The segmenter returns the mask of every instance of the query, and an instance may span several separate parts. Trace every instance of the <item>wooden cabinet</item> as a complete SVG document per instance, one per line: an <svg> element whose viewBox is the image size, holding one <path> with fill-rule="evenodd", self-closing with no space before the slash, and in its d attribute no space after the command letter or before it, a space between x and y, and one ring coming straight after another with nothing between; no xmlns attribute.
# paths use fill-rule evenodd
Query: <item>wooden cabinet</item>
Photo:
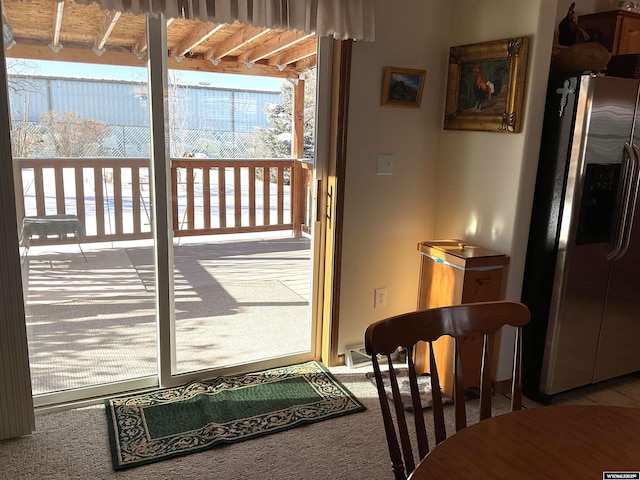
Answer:
<svg viewBox="0 0 640 480"><path fill-rule="evenodd" d="M609 50L612 55L619 55L635 53L640 53L640 14L623 10L614 10L605 12L583 15L578 18L578 25L588 33L593 40L597 40Z"/></svg>
<svg viewBox="0 0 640 480"><path fill-rule="evenodd" d="M437 241L425 241L418 244L420 255L420 278L418 298L418 309L424 309L457 304L496 300L503 298L502 293L503 273L510 258L501 253L456 239ZM479 387L482 338L469 337L460 341L460 353L463 360L463 375L465 388ZM454 341L449 337L443 337L434 343L434 352L440 375L440 383L445 394L452 396L453 390ZM419 373L428 372L428 344L418 344L415 355L416 367Z"/></svg>

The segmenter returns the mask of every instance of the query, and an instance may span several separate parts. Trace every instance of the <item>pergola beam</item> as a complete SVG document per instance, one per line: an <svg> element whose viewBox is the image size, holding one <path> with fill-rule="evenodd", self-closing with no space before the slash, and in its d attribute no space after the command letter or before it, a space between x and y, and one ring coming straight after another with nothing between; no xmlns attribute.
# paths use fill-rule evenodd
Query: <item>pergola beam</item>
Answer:
<svg viewBox="0 0 640 480"><path fill-rule="evenodd" d="M64 7L64 0L57 0L55 3L51 44L50 42L49 47L55 52L62 48L60 44L60 34L62 22Z"/></svg>
<svg viewBox="0 0 640 480"><path fill-rule="evenodd" d="M302 60L316 54L317 46L314 42L307 45L301 45L288 50L280 56L275 56L269 59L268 64L276 66L284 66L301 61Z"/></svg>
<svg viewBox="0 0 640 480"><path fill-rule="evenodd" d="M83 5L76 5L70 0L29 0L6 2L2 4L6 9L5 13L12 25L16 42L23 45L19 49L23 58L114 65L139 65L149 50L145 19L140 15L103 9L94 3L84 5L88 1L76 0ZM242 74L272 76L279 78L293 78L306 71L307 64L315 57L316 43L314 34L279 29L275 30L248 25L237 22L220 24L214 21L201 21L184 18L166 19L167 31L167 57L178 62L187 59L194 60L199 66L196 70L211 71L205 64L220 66L214 70ZM124 60L121 55L125 50L132 59ZM109 56L107 61L95 59L101 55ZM37 46L49 47L49 53ZM70 52L62 54L63 45L65 50L69 48Z"/></svg>
<svg viewBox="0 0 640 480"><path fill-rule="evenodd" d="M171 56L176 57L182 57L211 36L227 24L216 24L212 22L207 22L199 25L171 50Z"/></svg>
<svg viewBox="0 0 640 480"><path fill-rule="evenodd" d="M217 61L231 54L236 50L240 48L270 31L269 29L248 26L240 30L205 53L204 58L207 60L212 60Z"/></svg>
<svg viewBox="0 0 640 480"><path fill-rule="evenodd" d="M146 26L145 28L145 33L139 36L135 43L132 47L132 52L137 56L142 56L146 52L147 48L147 39ZM166 20L167 28L172 24L175 19L174 18L170 18Z"/></svg>
<svg viewBox="0 0 640 480"><path fill-rule="evenodd" d="M94 51L99 52L104 52L104 46L117 22L121 15L121 12L113 10L107 13L102 22L100 29L97 33L95 37L94 47Z"/></svg>
<svg viewBox="0 0 640 480"><path fill-rule="evenodd" d="M300 79L294 84L293 107L293 138L292 147L294 158L300 159L304 157L304 101L305 81Z"/></svg>
<svg viewBox="0 0 640 480"><path fill-rule="evenodd" d="M6 57L44 60L63 61L108 65L132 66L145 67L146 61L134 55L127 49L114 47L108 48L102 56L86 55L91 51L84 47L66 45L64 49L57 53L52 52L47 46L33 41L21 40L12 49L5 52ZM216 66L209 61L205 61L202 57L186 58L181 62L177 62L174 58L169 57L167 66L171 69L225 73L243 74L281 78L296 78L305 71L304 67L299 69L290 67L282 71L265 63L256 63L251 70L246 68L242 64L238 64L234 57L222 59Z"/></svg>
<svg viewBox="0 0 640 480"><path fill-rule="evenodd" d="M299 70L304 70L308 68L311 69L315 68L317 65L317 57L315 54L314 56L306 58L300 61L296 62L295 67Z"/></svg>
<svg viewBox="0 0 640 480"><path fill-rule="evenodd" d="M238 59L241 62L253 64L258 61L271 56L298 43L314 35L295 31L287 31L265 42L250 52Z"/></svg>

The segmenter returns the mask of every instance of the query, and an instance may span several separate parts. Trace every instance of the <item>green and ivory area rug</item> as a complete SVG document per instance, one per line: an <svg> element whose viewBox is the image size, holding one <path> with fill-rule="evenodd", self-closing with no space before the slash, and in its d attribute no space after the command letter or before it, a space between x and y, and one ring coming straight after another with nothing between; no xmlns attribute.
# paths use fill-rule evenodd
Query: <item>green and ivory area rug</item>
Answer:
<svg viewBox="0 0 640 480"><path fill-rule="evenodd" d="M193 382L184 386L113 398L105 401L113 468L119 470L205 450L219 445L238 442L312 423L365 410L364 406L320 363L314 361L307 363L236 376L227 376L204 382Z"/></svg>

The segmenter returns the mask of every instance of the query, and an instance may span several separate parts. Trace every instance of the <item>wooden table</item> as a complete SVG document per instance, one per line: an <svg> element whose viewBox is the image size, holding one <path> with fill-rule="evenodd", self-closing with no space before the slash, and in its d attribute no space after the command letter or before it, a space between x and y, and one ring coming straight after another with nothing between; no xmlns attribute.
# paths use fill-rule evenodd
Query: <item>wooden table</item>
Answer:
<svg viewBox="0 0 640 480"><path fill-rule="evenodd" d="M574 406L552 406L532 408L497 416L477 423L452 435L428 454L417 467L409 480L436 479L515 479L519 478L564 480L581 478L588 479L617 478L603 476L604 472L640 472L640 408L578 405Z"/></svg>

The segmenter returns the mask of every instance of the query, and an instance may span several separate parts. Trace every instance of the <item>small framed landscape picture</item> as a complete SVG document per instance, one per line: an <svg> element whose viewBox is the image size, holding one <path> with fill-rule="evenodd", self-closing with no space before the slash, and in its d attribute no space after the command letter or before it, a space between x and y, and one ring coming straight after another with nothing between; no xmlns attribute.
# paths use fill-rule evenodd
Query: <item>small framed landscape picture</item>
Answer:
<svg viewBox="0 0 640 480"><path fill-rule="evenodd" d="M425 78L426 74L426 70L391 67L385 67L382 91L381 106L390 106L411 107L416 108L420 107Z"/></svg>

